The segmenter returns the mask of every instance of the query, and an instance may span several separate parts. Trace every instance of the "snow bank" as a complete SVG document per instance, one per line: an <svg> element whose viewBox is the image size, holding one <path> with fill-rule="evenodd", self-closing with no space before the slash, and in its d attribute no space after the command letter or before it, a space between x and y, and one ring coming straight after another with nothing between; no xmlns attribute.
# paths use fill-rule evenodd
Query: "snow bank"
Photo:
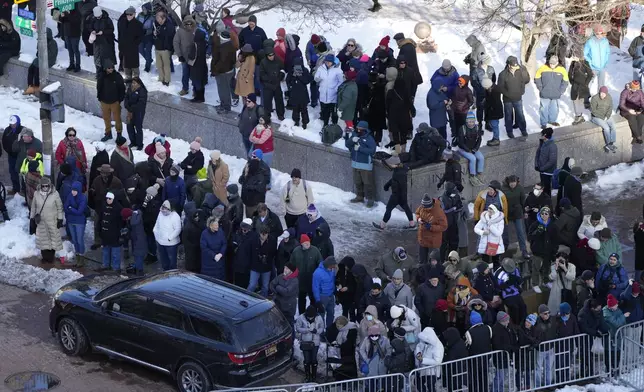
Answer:
<svg viewBox="0 0 644 392"><path fill-rule="evenodd" d="M567 386L563 388L557 390L557 392L630 392L635 391L631 388L619 385L608 383L603 384L591 384L583 386Z"/></svg>
<svg viewBox="0 0 644 392"><path fill-rule="evenodd" d="M622 194L638 188L633 186L635 182L644 178L644 162L640 161L635 163L622 163L596 172L597 176L597 180L592 183L584 185L584 190L590 191L604 200L609 200Z"/></svg>

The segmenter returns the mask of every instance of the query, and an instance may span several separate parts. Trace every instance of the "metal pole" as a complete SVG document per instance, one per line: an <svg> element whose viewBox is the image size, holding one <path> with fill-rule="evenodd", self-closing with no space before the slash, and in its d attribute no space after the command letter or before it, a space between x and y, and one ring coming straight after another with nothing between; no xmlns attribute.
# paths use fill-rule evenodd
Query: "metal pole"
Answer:
<svg viewBox="0 0 644 392"><path fill-rule="evenodd" d="M47 28L46 19L47 5L46 0L37 0L36 20L37 30L37 39L39 75L40 85L42 88L46 87L49 83L48 51L47 50ZM43 149L43 162L46 174L53 178L55 171L54 160L52 159L53 153L52 128L49 114L45 116L41 114L41 121Z"/></svg>

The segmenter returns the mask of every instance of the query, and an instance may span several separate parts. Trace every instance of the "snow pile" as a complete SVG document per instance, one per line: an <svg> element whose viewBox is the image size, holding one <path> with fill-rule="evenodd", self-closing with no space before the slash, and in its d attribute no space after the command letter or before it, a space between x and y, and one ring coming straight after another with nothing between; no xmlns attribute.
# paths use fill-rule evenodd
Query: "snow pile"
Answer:
<svg viewBox="0 0 644 392"><path fill-rule="evenodd" d="M557 390L557 392L630 392L634 391L632 388L614 384L608 383L602 384L591 384L583 386L567 386L563 388Z"/></svg>
<svg viewBox="0 0 644 392"><path fill-rule="evenodd" d="M585 191L591 191L599 197L605 200L609 200L625 193L639 188L633 184L644 177L644 162L638 162L636 163L623 163L612 166L606 169L597 171L597 181L583 186Z"/></svg>

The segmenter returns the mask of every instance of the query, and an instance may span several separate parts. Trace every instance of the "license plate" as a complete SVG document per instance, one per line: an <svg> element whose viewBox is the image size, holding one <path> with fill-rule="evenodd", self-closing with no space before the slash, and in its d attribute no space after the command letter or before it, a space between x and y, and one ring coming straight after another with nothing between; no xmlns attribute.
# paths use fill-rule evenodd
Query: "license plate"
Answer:
<svg viewBox="0 0 644 392"><path fill-rule="evenodd" d="M276 354L278 350L276 345L273 345L265 350L265 354L267 357L272 355Z"/></svg>

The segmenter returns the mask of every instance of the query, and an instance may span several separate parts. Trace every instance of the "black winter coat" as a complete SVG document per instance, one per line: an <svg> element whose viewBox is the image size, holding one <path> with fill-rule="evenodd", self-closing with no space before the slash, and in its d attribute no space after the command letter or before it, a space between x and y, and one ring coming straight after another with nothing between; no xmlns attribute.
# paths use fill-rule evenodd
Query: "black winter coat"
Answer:
<svg viewBox="0 0 644 392"><path fill-rule="evenodd" d="M468 349L469 355L471 356L488 353L492 350L492 333L491 329L488 325L482 324L478 324L471 327L467 332L471 337L471 343Z"/></svg>
<svg viewBox="0 0 644 392"><path fill-rule="evenodd" d="M644 270L644 223L639 222L634 224L633 228L635 248L635 270Z"/></svg>
<svg viewBox="0 0 644 392"><path fill-rule="evenodd" d="M195 175L200 169L204 167L204 154L200 151L194 152L196 153L189 152L186 157L179 165L184 171L184 175Z"/></svg>
<svg viewBox="0 0 644 392"><path fill-rule="evenodd" d="M99 77L97 81L97 97L100 102L110 104L123 101L125 97L125 86L123 78L120 73L113 70L111 73L103 72Z"/></svg>
<svg viewBox="0 0 644 392"><path fill-rule="evenodd" d="M418 289L414 301L419 317L423 320L427 320L429 321L437 301L445 298L445 287L441 282L435 287L428 282L424 282Z"/></svg>
<svg viewBox="0 0 644 392"><path fill-rule="evenodd" d="M407 67L414 69L414 76L413 81L415 85L423 84L423 79L418 66L416 50L416 45L414 41L410 39L404 39L401 43L399 52L398 57L398 61L404 59L407 63Z"/></svg>
<svg viewBox="0 0 644 392"><path fill-rule="evenodd" d="M591 96L589 86L594 74L590 66L586 60L579 61L573 61L570 66L568 72L571 85L571 99L574 100L583 98L587 98Z"/></svg>
<svg viewBox="0 0 644 392"><path fill-rule="evenodd" d="M507 202L509 211L507 212L508 220L511 221L523 218L524 214L524 205L525 197L524 190L522 185L518 183L513 190L508 184L508 179L506 178L503 185L502 190L506 197Z"/></svg>
<svg viewBox="0 0 644 392"><path fill-rule="evenodd" d="M447 143L434 127L429 129L431 130L417 132L412 141L409 152L410 152L410 168L414 168L433 163L439 162L442 156L442 152L446 147Z"/></svg>
<svg viewBox="0 0 644 392"><path fill-rule="evenodd" d="M190 69L190 79L193 80L201 81L202 87L205 83L208 74L208 70L206 54L206 33L199 29L196 29L194 37L194 45L192 45L188 54L188 61L194 61Z"/></svg>
<svg viewBox="0 0 644 392"><path fill-rule="evenodd" d="M408 168L403 166L403 167L394 168L392 173L392 177L383 187L385 191L389 191L391 188L390 202L395 202L399 205L403 204L407 202L407 188Z"/></svg>
<svg viewBox="0 0 644 392"><path fill-rule="evenodd" d="M539 316L537 322L534 327L534 336L537 344L541 344L541 343L554 340L558 338L557 327L557 323L555 319L554 321L555 316L551 315L547 321L543 321ZM547 347L550 345L544 345L540 350L547 351L553 347Z"/></svg>
<svg viewBox="0 0 644 392"><path fill-rule="evenodd" d="M109 154L104 150L96 153L96 154L92 160L90 167L89 180L88 184L93 184L95 177L96 179L99 175L98 169L104 164L109 164L110 160ZM6 136L6 130L5 133ZM3 142L4 144L4 139Z"/></svg>
<svg viewBox="0 0 644 392"><path fill-rule="evenodd" d="M486 302L492 302L494 295L498 295L497 294L496 288L491 274L484 274L479 271L473 287L477 290L482 299Z"/></svg>
<svg viewBox="0 0 644 392"><path fill-rule="evenodd" d="M173 41L175 33L175 29L173 25L167 20L163 25L158 24L155 19L154 24L153 34L154 40L154 46L156 50L167 50L173 52L174 48Z"/></svg>
<svg viewBox="0 0 644 392"><path fill-rule="evenodd" d="M558 315L556 319L557 333L557 337L561 338L574 336L580 334L580 331L576 316L574 314L570 314L568 321L564 322ZM556 351L560 351L566 347L556 347ZM555 345L558 346L566 346L571 343L569 341L567 344L561 345Z"/></svg>
<svg viewBox="0 0 644 392"><path fill-rule="evenodd" d="M592 289L588 287L584 281L578 278L576 282L576 287L577 309L583 309L585 306L587 301L597 298L597 293L596 289ZM577 267L578 270L582 268ZM597 271L593 271L594 274Z"/></svg>
<svg viewBox="0 0 644 392"><path fill-rule="evenodd" d="M413 102L412 104L410 93L405 86L405 82L399 78L394 83L394 87L386 93L386 107L389 132L393 134L393 139L398 140L405 141L407 135L411 135L413 129L412 114Z"/></svg>
<svg viewBox="0 0 644 392"><path fill-rule="evenodd" d="M480 147L482 139L482 136L480 132L477 127L471 129L466 126L468 125L464 125L459 128L458 134L458 146L462 149L467 152L476 152Z"/></svg>
<svg viewBox="0 0 644 392"><path fill-rule="evenodd" d="M579 211L581 216L584 216L583 208L582 191L582 185L580 181L576 179L573 175L568 175L563 185L562 196L568 198L571 202L572 206L576 207Z"/></svg>
<svg viewBox="0 0 644 392"><path fill-rule="evenodd" d="M284 230L282 226L281 222L279 218L275 213L268 209L268 213L264 220L262 221L259 216L259 212L257 210L252 217L253 221L253 229L259 233L261 225L266 225L269 229L269 235L274 238L276 243L278 237L282 234Z"/></svg>
<svg viewBox="0 0 644 392"><path fill-rule="evenodd" d="M262 160L250 160L247 166L248 170L245 169L238 181L242 186L241 196L243 203L247 206L254 206L265 201L267 188L270 184L270 168Z"/></svg>
<svg viewBox="0 0 644 392"><path fill-rule="evenodd" d="M282 274L285 264L289 262L292 253L295 248L300 245L299 241L294 238L289 238L288 242L281 241L277 249L277 252L275 264L277 274Z"/></svg>
<svg viewBox="0 0 644 392"><path fill-rule="evenodd" d="M187 218L182 233L182 242L184 246L185 254L185 259L186 269L191 272L200 273L201 269L201 254L200 241L201 235L206 226L206 220L207 218L201 209L189 208L189 203L187 203L184 210ZM195 221L195 217L198 217L198 221Z"/></svg>
<svg viewBox="0 0 644 392"><path fill-rule="evenodd" d="M142 205L143 218L144 228L147 236L153 235L153 229L157 219L160 209L162 202L160 196L158 196L148 201L144 201Z"/></svg>
<svg viewBox="0 0 644 392"><path fill-rule="evenodd" d="M233 232L237 232L241 223L243 219L243 203L240 197L237 196L232 198L228 198L229 205L226 211L228 218L231 223L231 227Z"/></svg>
<svg viewBox="0 0 644 392"><path fill-rule="evenodd" d="M62 13L59 20L62 24L63 28L63 36L71 38L81 38L81 16L79 11L76 6L75 8L67 12Z"/></svg>
<svg viewBox="0 0 644 392"><path fill-rule="evenodd" d="M107 182L103 181L99 176L90 184L90 188L88 194L88 206L92 209L99 211L105 202L105 197L108 191L112 191L113 192L117 190L122 189L122 184L118 178L113 174L108 177Z"/></svg>
<svg viewBox="0 0 644 392"><path fill-rule="evenodd" d="M13 144L18 138L19 135L22 131L24 127L22 125L18 125L14 130L10 125L6 127L2 135L2 149L6 152L8 156L16 158L18 155L18 153L14 152L12 148ZM0 154L1 157L1 151Z"/></svg>
<svg viewBox="0 0 644 392"><path fill-rule="evenodd" d="M355 307L355 295L357 287L357 283L355 278L351 270L353 265L341 262L338 266L338 270L336 276L336 285L340 285L343 287L347 287L347 290L343 292L337 292L336 295L340 304L343 304L343 308L347 306L351 306Z"/></svg>
<svg viewBox="0 0 644 392"><path fill-rule="evenodd" d="M114 170L114 175L118 177L122 184L135 173L135 168L134 159L132 151L128 148L130 160L125 159L122 155L115 150L113 150L110 161L110 165Z"/></svg>
<svg viewBox="0 0 644 392"><path fill-rule="evenodd" d="M579 239L578 240L577 232L581 222L582 217L580 215L578 209L572 206L566 210L562 209L561 213L557 221L557 227L560 243L571 248L575 247Z"/></svg>
<svg viewBox="0 0 644 392"><path fill-rule="evenodd" d="M522 66L513 74L509 71L507 65L506 68L499 74L498 85L503 96L503 102L516 102L522 99L525 92L525 87L530 81L530 76L525 66Z"/></svg>
<svg viewBox="0 0 644 392"><path fill-rule="evenodd" d="M365 293L359 303L358 310L358 314L363 314L368 306L372 305L375 306L378 312L378 319L382 322L386 324L390 317L390 310L391 304L388 298L385 294L381 292L377 297L372 296L371 293Z"/></svg>
<svg viewBox="0 0 644 392"><path fill-rule="evenodd" d="M173 161L171 158L167 158L162 165L152 157L149 157L147 162L148 168L147 167L148 177L148 186L153 186L156 182L157 179L164 179L170 175L170 169L173 165Z"/></svg>
<svg viewBox="0 0 644 392"><path fill-rule="evenodd" d="M233 264L235 273L249 273L252 265L256 264L258 260L260 243L259 234L253 231L250 231L244 235L240 230L234 235L232 240L234 252L234 260Z"/></svg>
<svg viewBox="0 0 644 392"><path fill-rule="evenodd" d="M119 52L123 62L122 64L124 68L139 68L139 46L145 34L142 23L134 17L131 21L128 21L125 12L119 18L117 23L118 31L118 44Z"/></svg>
<svg viewBox="0 0 644 392"><path fill-rule="evenodd" d="M293 70L290 71L286 77L286 81L288 88L290 101L292 105L304 105L310 102L309 92L307 86L309 84L314 80L307 68L303 66L303 60L300 58L295 58L294 63Z"/></svg>
<svg viewBox="0 0 644 392"><path fill-rule="evenodd" d="M17 31L14 29L11 21L6 21L5 26L7 26L7 32L0 31L0 55L4 56L8 55L11 57L17 56L20 54L21 46L21 39Z"/></svg>
<svg viewBox="0 0 644 392"><path fill-rule="evenodd" d="M413 365L414 361L412 353L407 342L401 339L393 339L391 343L392 349L392 354L384 359L387 370L389 374L394 374L396 373L405 374L413 370Z"/></svg>
<svg viewBox="0 0 644 392"><path fill-rule="evenodd" d="M567 46L568 44L564 36L560 34L555 34L551 39L546 51L546 62L548 62L550 57L554 55L558 57L559 64L565 65L565 60L567 56Z"/></svg>
<svg viewBox="0 0 644 392"><path fill-rule="evenodd" d="M511 358L518 353L520 347L519 345L517 332L514 326L510 325L506 327L497 322L492 328L492 350L494 351L499 350L506 351L510 354L509 357ZM509 365L505 355L499 356L495 354L493 361L497 369L507 369Z"/></svg>
<svg viewBox="0 0 644 392"><path fill-rule="evenodd" d="M267 239L262 244L260 239L258 249L257 251L258 257L254 259L251 265L251 270L260 273L264 273L272 271L273 267L275 263L275 258L277 254L277 250L275 246L277 240L274 236L269 235Z"/></svg>
<svg viewBox="0 0 644 392"><path fill-rule="evenodd" d="M464 188L462 182L462 169L460 164L457 159L449 158L445 164L445 170L443 175L438 185L439 188L442 187L445 182L451 182L455 184L458 191L462 192Z"/></svg>
<svg viewBox="0 0 644 392"><path fill-rule="evenodd" d="M144 86L140 86L137 90L133 91L131 85L127 90L125 95L124 102L124 106L127 111L133 113L140 113L144 115L146 110L147 101L148 95L148 91Z"/></svg>
<svg viewBox="0 0 644 392"><path fill-rule="evenodd" d="M116 200L111 205L106 203L104 205L102 209L99 221L99 230L101 242L103 246L117 247L120 246L120 231L123 226L123 221L121 215L121 207Z"/></svg>
<svg viewBox="0 0 644 392"><path fill-rule="evenodd" d="M490 90L486 90L485 102L484 106L485 114L485 121L498 120L502 119L504 116L504 109L501 97L501 91L498 85L494 85Z"/></svg>
<svg viewBox="0 0 644 392"><path fill-rule="evenodd" d="M372 278L367 271L363 264L355 264L350 268L353 275L356 283L355 296L352 302L357 306L365 294L367 294L370 292L373 282ZM362 313L359 313L359 318L362 318Z"/></svg>
<svg viewBox="0 0 644 392"><path fill-rule="evenodd" d="M443 339L445 343L445 357L443 362L455 361L463 359L469 356L465 343L461 338L459 331L455 327L451 327L443 332ZM445 375L448 391L457 390L465 384L466 365L465 361L460 361L449 366L444 366Z"/></svg>
<svg viewBox="0 0 644 392"><path fill-rule="evenodd" d="M259 73L260 80L264 88L271 90L277 90L280 88L281 76L281 72L284 68L284 66L280 59L275 55L272 61L267 58L267 57L261 60L259 69L260 75Z"/></svg>
<svg viewBox="0 0 644 392"><path fill-rule="evenodd" d="M597 314L594 313L590 307L590 301L587 301L582 308L579 313L578 317L578 321L579 331L594 337L603 334L608 333L609 330L601 311Z"/></svg>
<svg viewBox="0 0 644 392"><path fill-rule="evenodd" d="M534 254L544 259L544 261L549 263L554 260L554 256L558 252L559 242L559 238L557 229L556 218L550 218L550 221L547 227L538 221L531 224L528 231L528 237L530 244L530 248Z"/></svg>
<svg viewBox="0 0 644 392"><path fill-rule="evenodd" d="M552 198L543 191L539 197L535 196L533 192L530 192L525 199L524 208L529 208L526 212L528 215L526 226L528 228L530 228L531 224L536 221L537 217L537 213L532 210L536 208L538 210L543 207L547 206L552 209Z"/></svg>

